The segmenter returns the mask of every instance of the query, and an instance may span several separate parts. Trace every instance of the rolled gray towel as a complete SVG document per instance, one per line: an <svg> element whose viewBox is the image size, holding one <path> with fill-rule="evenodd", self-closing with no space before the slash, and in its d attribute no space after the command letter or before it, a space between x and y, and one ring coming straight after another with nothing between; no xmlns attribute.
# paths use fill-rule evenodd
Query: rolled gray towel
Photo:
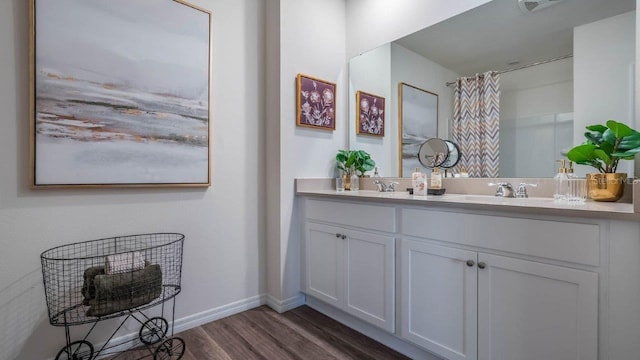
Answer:
<svg viewBox="0 0 640 360"><path fill-rule="evenodd" d="M93 283L95 290L95 296L87 301L90 307L86 312L86 316L104 316L144 305L152 301L161 295L162 291L162 274L160 265L154 264L139 270L115 274L99 274L94 276ZM90 286L88 292L91 293Z"/></svg>

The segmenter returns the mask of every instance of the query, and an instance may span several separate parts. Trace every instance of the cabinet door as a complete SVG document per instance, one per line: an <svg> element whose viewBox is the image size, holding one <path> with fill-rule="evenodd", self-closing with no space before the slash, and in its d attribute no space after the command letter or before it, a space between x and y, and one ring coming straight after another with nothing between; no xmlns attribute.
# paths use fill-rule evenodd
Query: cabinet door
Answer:
<svg viewBox="0 0 640 360"><path fill-rule="evenodd" d="M478 258L480 267L486 267L478 270L479 295L478 302L479 320L478 327L479 337L478 339L479 360L526 360L559 359L596 360L597 356L598 307L597 274L573 269L481 253Z"/></svg>
<svg viewBox="0 0 640 360"><path fill-rule="evenodd" d="M341 239L344 232L341 228L337 227L311 223L307 222L306 227L305 245L306 249L306 293L335 306L342 307L344 302L344 257L345 239Z"/></svg>
<svg viewBox="0 0 640 360"><path fill-rule="evenodd" d="M394 332L395 328L394 304L395 292L395 277L394 264L395 246L393 237L355 231L344 231L347 235L346 244L346 303L345 311L390 332Z"/></svg>
<svg viewBox="0 0 640 360"><path fill-rule="evenodd" d="M468 359L477 359L477 270L475 264L478 253L403 239L400 241L401 307L401 336L449 360Z"/></svg>

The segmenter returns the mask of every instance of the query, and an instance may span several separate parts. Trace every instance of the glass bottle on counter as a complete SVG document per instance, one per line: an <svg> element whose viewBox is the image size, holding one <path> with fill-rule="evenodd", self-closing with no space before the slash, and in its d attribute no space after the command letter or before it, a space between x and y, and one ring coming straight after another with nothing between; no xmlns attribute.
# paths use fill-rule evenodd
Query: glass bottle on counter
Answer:
<svg viewBox="0 0 640 360"><path fill-rule="evenodd" d="M567 200L568 186L568 179L567 170L565 166L565 161L566 160L562 159L557 161L560 162L560 167L557 174L554 177L554 193L553 195L554 201L561 202Z"/></svg>
<svg viewBox="0 0 640 360"><path fill-rule="evenodd" d="M585 202L586 198L586 179L580 178L575 175L573 169L571 160L569 162L569 166L567 169L567 201L573 204Z"/></svg>
<svg viewBox="0 0 640 360"><path fill-rule="evenodd" d="M356 170L354 169L352 169L350 181L350 190L353 191L358 191L359 189L359 185L360 179L356 174Z"/></svg>

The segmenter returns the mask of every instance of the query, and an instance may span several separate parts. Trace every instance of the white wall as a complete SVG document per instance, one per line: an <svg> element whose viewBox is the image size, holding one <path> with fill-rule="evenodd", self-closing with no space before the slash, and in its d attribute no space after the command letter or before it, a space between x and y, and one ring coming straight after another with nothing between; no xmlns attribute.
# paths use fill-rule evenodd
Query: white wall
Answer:
<svg viewBox="0 0 640 360"><path fill-rule="evenodd" d="M0 359L41 359L55 356L64 343L64 330L48 324L42 286L39 257L41 252L56 245L117 235L147 232L176 231L186 235L182 284L184 289L177 299L176 317L180 318L259 295L266 290L264 272L265 267L263 158L264 140L264 3L258 0L193 0L195 4L213 11L213 110L212 187L201 189L114 189L30 190L28 186L29 142L29 97L28 0L2 0L0 6L0 177Z"/></svg>
<svg viewBox="0 0 640 360"><path fill-rule="evenodd" d="M559 113L567 113L573 111L573 81L567 81L558 83L526 89L506 91L501 92L500 101L500 114L501 119L512 119L540 115Z"/></svg>
<svg viewBox="0 0 640 360"><path fill-rule="evenodd" d="M279 41L271 41L271 36L267 35L267 48L280 45L279 56L280 65L276 70L272 61L266 72L279 71L280 83L267 82L267 93L277 91L280 95L280 110L267 113L268 126L279 124L280 148L268 144L273 140L267 140L267 157L279 156L279 161L269 160L268 181L270 185L266 192L276 191L280 193L280 201L270 194L267 206L268 290L274 301L286 304L294 303L299 295L299 250L300 226L297 216L300 210L294 201L294 178L299 177L324 177L333 176L335 167L335 152L348 146L348 100L347 59L354 55L371 49L489 1L485 0L468 0L452 2L446 0L412 1L404 0L395 2L391 6L388 1L376 0L269 0L267 4L268 12L278 11L280 18ZM336 130L331 132L295 127L295 77L298 72L311 75L337 83L337 109ZM272 216L270 211L277 211L279 218ZM279 178L279 189L272 188Z"/></svg>
<svg viewBox="0 0 640 360"><path fill-rule="evenodd" d="M366 150L374 160L381 176L395 176L397 167L397 160L393 159L392 146L397 143L397 132L393 136L397 117L394 111L392 96L393 90L391 79L391 44L386 44L353 58L349 62L349 115L348 119L349 125L349 149L354 150ZM385 98L384 133L383 137L356 134L357 121L356 106L356 91L362 91Z"/></svg>
<svg viewBox="0 0 640 360"><path fill-rule="evenodd" d="M267 85L267 91L280 93L279 111L269 112L267 121L270 126L276 126L279 130L279 148L269 147L266 157L279 156L279 164L275 161L270 162L269 177L280 179L269 183L278 183L279 198L269 196L268 211L278 211L278 217L268 215L268 293L278 302L289 304L299 297L300 252L299 248L300 228L296 217L299 211L294 200L294 178L299 177L329 177L334 175L336 151L347 147L348 110L345 26L345 0L273 0L268 2L269 12L279 10L279 66L273 60L266 72L277 71L280 75L279 81L270 81ZM298 73L314 76L337 84L336 101L336 129L332 131L311 129L296 126L296 90L295 80ZM266 47L278 46L277 41L270 41ZM274 191L268 187L267 192Z"/></svg>
<svg viewBox="0 0 640 360"><path fill-rule="evenodd" d="M500 117L500 177L553 177L558 169L557 159L566 158L562 153L572 147L573 129L570 115L573 111L573 60L570 58L524 69L501 74ZM564 114L559 117L554 114ZM546 146L539 146L543 142Z"/></svg>
<svg viewBox="0 0 640 360"><path fill-rule="evenodd" d="M391 2L387 0L347 0L346 4L347 18L347 54L349 58L427 27L454 16L490 1L491 0L395 0Z"/></svg>
<svg viewBox="0 0 640 360"><path fill-rule="evenodd" d="M501 74L500 85L501 92L500 97L500 119L510 119L557 113L573 112L573 60L570 58L524 69Z"/></svg>
<svg viewBox="0 0 640 360"><path fill-rule="evenodd" d="M634 100L633 68L636 60L636 54L634 34L636 15L634 11L616 16L574 28L574 111L575 116L574 129L574 144L578 144L584 141L584 129L586 125L605 123L609 118L635 126L632 112ZM632 170L632 161L619 164L618 170L622 172ZM588 172L589 168L583 166L579 168L582 172Z"/></svg>
<svg viewBox="0 0 640 360"><path fill-rule="evenodd" d="M640 93L640 72L638 68L637 63L640 58L640 26L636 26L635 39L636 39L635 46L635 59L636 63L635 70L635 93L634 91L635 105L634 107L636 130L638 125L640 125L640 111L637 109L640 109L640 96L638 96ZM636 156L634 164L635 172L635 178L640 177L640 156ZM636 15L635 24L640 24L640 11L636 11ZM640 8L640 0L636 0L636 9Z"/></svg>

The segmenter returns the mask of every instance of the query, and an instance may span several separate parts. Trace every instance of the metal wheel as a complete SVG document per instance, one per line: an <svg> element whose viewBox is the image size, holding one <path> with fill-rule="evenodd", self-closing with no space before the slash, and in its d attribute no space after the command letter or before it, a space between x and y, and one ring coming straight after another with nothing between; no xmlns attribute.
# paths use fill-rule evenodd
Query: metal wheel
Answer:
<svg viewBox="0 0 640 360"><path fill-rule="evenodd" d="M79 340L70 343L70 344L62 348L55 358L57 360L88 360L92 359L94 353L94 349L92 344L85 340Z"/></svg>
<svg viewBox="0 0 640 360"><path fill-rule="evenodd" d="M173 337L162 342L162 343L156 350L154 354L154 360L177 360L182 358L186 349L185 343L182 339L177 337Z"/></svg>
<svg viewBox="0 0 640 360"><path fill-rule="evenodd" d="M154 317L144 322L139 332L139 337L142 342L147 345L155 344L163 339L167 333L168 329L168 324L167 320L161 317Z"/></svg>

